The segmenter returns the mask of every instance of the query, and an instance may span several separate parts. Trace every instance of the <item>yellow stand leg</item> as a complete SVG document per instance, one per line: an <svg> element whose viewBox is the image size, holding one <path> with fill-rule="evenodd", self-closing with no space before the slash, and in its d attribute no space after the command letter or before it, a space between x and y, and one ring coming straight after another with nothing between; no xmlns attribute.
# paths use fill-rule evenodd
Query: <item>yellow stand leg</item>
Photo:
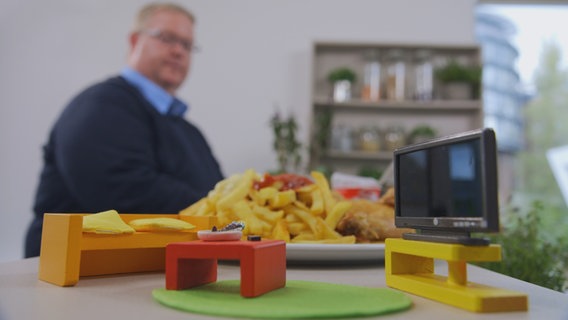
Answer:
<svg viewBox="0 0 568 320"><path fill-rule="evenodd" d="M528 307L528 298L526 294L482 285L467 281L467 261L501 261L501 249L499 245L479 246L466 246L458 244L450 244L398 239L386 239L385 262L386 284L390 287L398 289L430 299L475 312L526 311ZM448 264L448 276L446 277L434 274L434 259L446 260Z"/></svg>

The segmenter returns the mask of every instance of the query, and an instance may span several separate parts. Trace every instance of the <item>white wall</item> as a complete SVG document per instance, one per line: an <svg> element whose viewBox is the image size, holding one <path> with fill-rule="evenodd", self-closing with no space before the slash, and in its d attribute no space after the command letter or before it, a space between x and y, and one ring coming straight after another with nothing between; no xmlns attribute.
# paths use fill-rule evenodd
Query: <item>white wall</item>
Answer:
<svg viewBox="0 0 568 320"><path fill-rule="evenodd" d="M188 118L198 124L206 134L226 174L241 172L250 167L262 171L275 168L276 164L271 149L271 133L268 123L277 103L285 115L292 111L300 120L301 137L307 142L310 102L311 48L314 41L339 41L442 44L474 44L473 25L473 11L475 0L255 0L196 0L183 2L197 15L197 40L203 51L194 56L194 63L190 77L180 92L180 96L192 105ZM41 147L45 142L49 129L68 100L87 85L116 73L123 65L127 51L126 38L134 13L144 1L88 0L84 1L62 0L1 0L0 9L0 262L18 259L22 256L24 231L32 216L32 204L41 164Z"/></svg>

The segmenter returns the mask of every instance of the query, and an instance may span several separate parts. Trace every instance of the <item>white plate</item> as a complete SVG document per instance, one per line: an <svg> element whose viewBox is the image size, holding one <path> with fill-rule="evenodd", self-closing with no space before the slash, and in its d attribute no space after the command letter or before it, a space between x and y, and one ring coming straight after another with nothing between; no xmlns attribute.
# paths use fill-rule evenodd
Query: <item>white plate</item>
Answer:
<svg viewBox="0 0 568 320"><path fill-rule="evenodd" d="M286 244L286 251L287 261L290 262L340 263L345 264L351 263L372 262L378 262L384 260L384 251L385 247L384 243L364 244Z"/></svg>

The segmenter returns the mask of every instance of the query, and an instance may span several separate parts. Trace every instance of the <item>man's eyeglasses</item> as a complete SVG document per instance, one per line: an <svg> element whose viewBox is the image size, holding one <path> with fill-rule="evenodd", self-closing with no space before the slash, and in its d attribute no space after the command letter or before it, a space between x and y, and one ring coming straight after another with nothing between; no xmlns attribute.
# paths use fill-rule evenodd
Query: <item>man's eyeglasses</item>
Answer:
<svg viewBox="0 0 568 320"><path fill-rule="evenodd" d="M152 29L148 30L143 30L139 32L146 34L159 40L163 43L167 45L173 46L176 44L180 44L185 51L190 52L199 52L199 47L195 45L190 41L182 39L171 33L167 32L157 29Z"/></svg>

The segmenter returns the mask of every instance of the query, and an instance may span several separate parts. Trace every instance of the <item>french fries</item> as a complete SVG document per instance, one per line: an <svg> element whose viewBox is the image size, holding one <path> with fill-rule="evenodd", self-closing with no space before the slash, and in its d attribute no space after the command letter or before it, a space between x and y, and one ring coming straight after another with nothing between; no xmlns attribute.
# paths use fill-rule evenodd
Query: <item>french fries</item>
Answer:
<svg viewBox="0 0 568 320"><path fill-rule="evenodd" d="M355 243L355 236L343 236L335 231L337 224L351 206L351 201L338 201L333 197L326 178L319 172L312 172L313 184L308 184L296 189L280 190L283 182L277 181L271 185L255 188L255 181L261 180L261 176L250 168L245 173L234 175L218 183L215 187L207 196L180 212L180 215L211 215L217 217L219 224L225 225L235 220L242 220L245 224L244 235L255 234L270 239L277 239L295 243Z"/></svg>

